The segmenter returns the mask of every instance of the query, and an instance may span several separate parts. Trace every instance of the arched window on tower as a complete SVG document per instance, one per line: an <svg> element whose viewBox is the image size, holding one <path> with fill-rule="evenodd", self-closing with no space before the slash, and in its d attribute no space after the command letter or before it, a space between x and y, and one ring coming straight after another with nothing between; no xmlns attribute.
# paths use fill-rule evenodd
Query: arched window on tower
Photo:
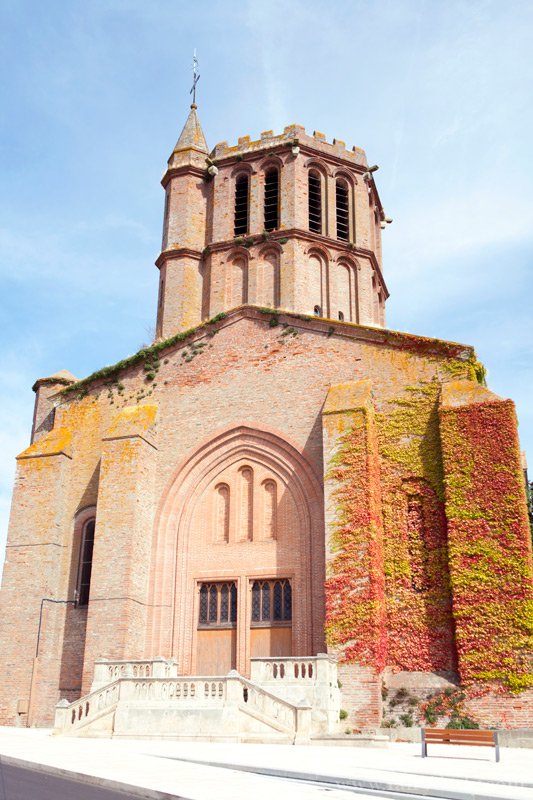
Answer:
<svg viewBox="0 0 533 800"><path fill-rule="evenodd" d="M344 241L349 241L349 192L347 183L341 179L336 180L336 227L337 239Z"/></svg>
<svg viewBox="0 0 533 800"><path fill-rule="evenodd" d="M245 174L237 177L235 185L234 231L234 235L240 235L247 234L249 226L249 176Z"/></svg>
<svg viewBox="0 0 533 800"><path fill-rule="evenodd" d="M277 168L271 168L265 173L264 196L264 227L265 231L271 231L279 228L279 172Z"/></svg>
<svg viewBox="0 0 533 800"><path fill-rule="evenodd" d="M322 232L322 203L321 180L320 174L315 170L310 170L308 176L308 203L309 225L309 230L321 234Z"/></svg>
<svg viewBox="0 0 533 800"><path fill-rule="evenodd" d="M95 524L95 519L91 518L84 524L82 534L80 557L79 575L77 593L77 604L80 606L86 606L89 601L92 564L94 542Z"/></svg>

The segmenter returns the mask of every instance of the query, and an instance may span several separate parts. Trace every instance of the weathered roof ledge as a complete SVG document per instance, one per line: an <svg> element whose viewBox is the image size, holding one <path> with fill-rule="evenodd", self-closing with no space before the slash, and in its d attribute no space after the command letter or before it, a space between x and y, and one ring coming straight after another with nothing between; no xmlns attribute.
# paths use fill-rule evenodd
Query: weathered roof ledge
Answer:
<svg viewBox="0 0 533 800"><path fill-rule="evenodd" d="M69 385L58 393L58 397L67 397L73 393L85 390L92 385L110 378L115 378L125 370L142 362L149 361L170 348L195 336L203 336L217 324L219 329L244 318L261 320L268 316L268 323L272 328L281 325L291 325L330 337L335 336L368 342L427 355L454 358L460 361L474 363L476 358L474 348L468 345L348 322L310 316L280 309L263 308L249 305L244 305L227 312L223 312L191 329L176 334L164 340L160 340L113 365L107 366L76 382Z"/></svg>

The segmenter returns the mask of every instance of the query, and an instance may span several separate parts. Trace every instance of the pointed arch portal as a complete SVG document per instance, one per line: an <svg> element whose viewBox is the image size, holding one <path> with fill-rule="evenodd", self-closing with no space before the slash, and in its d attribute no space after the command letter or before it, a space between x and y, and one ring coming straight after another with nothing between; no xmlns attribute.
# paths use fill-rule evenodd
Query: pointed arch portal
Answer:
<svg viewBox="0 0 533 800"><path fill-rule="evenodd" d="M175 656L182 674L221 675L234 668L248 675L251 656L311 656L323 650L323 622L324 543L321 482L298 449L273 432L240 426L216 435L196 449L177 469L163 495L157 515L151 576L151 619L148 648L153 655Z"/></svg>

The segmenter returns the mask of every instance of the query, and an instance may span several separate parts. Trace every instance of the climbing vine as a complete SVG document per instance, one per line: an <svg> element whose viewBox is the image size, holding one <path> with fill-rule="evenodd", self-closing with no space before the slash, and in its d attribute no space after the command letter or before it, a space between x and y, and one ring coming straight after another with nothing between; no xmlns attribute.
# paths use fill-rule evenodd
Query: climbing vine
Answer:
<svg viewBox="0 0 533 800"><path fill-rule="evenodd" d="M446 467L446 501L449 535L449 548L460 675L462 682L491 681L501 684L516 692L533 686L529 659L533 649L533 599L531 549L513 405L511 401L490 401L468 406L444 409L441 429Z"/></svg>
<svg viewBox="0 0 533 800"><path fill-rule="evenodd" d="M383 614L383 586L381 518L379 504L379 477L377 459L368 458L367 439L370 434L368 413L362 410L354 415L353 427L341 436L340 445L332 461L327 478L336 484L332 499L337 506L336 521L330 543L333 554L326 581L326 634L329 644L343 650L343 660L374 664L380 670L385 665L385 636Z"/></svg>
<svg viewBox="0 0 533 800"><path fill-rule="evenodd" d="M440 384L436 380L423 385L407 387L404 393L390 401L384 411L376 416L380 447L384 529L384 567L386 586L387 629L389 642L388 664L397 669L416 671L452 670L455 665L445 517L444 511L442 462L439 437L438 406Z"/></svg>

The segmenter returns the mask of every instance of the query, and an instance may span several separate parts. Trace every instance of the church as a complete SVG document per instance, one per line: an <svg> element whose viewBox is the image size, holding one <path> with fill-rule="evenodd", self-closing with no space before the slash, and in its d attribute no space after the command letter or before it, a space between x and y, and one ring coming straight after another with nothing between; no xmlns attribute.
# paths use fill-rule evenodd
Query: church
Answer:
<svg viewBox="0 0 533 800"><path fill-rule="evenodd" d="M388 293L382 264L381 235L388 222L365 151L295 125L208 148L194 102L162 180L165 198L155 343L81 380L64 370L34 382L35 408L30 446L18 456L0 604L0 725L52 726L72 735L156 735L291 741L381 727L386 692L407 688L415 695L461 687L469 712L485 726L533 726L533 596L531 544L514 404L487 389L483 370L471 346L388 330L384 316Z"/></svg>

